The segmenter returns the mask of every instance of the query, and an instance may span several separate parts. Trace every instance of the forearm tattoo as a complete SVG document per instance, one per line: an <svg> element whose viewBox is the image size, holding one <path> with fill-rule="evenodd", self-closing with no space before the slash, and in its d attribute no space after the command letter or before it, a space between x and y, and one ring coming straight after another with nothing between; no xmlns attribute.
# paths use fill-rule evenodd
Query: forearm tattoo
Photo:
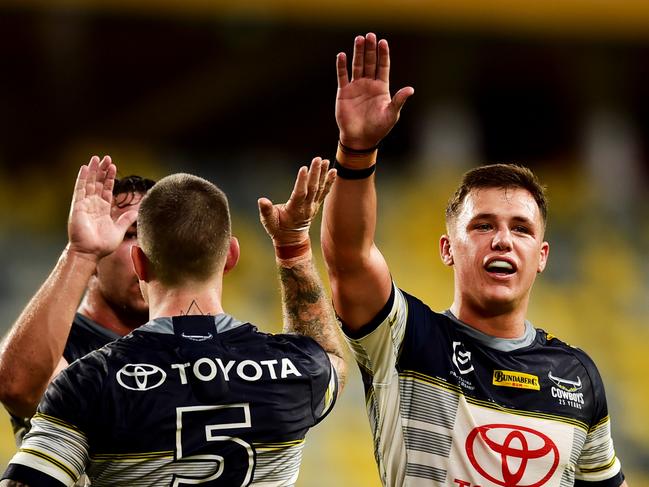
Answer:
<svg viewBox="0 0 649 487"><path fill-rule="evenodd" d="M321 345L326 352L343 357L333 310L313 263L310 261L297 264L291 267L284 267L280 265L279 272L281 285L285 332L302 334L312 338Z"/></svg>

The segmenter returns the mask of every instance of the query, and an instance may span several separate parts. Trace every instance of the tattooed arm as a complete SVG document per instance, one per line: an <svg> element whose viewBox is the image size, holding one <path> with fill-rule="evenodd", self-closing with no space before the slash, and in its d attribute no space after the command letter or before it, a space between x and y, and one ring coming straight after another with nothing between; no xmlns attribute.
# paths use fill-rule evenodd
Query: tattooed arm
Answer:
<svg viewBox="0 0 649 487"><path fill-rule="evenodd" d="M303 167L299 170L293 191L287 203L274 205L266 198L261 198L258 202L261 222L274 242L280 277L285 332L302 334L312 338L327 352L338 377L340 391L344 387L346 375L346 363L339 331L333 309L314 264L310 245L309 230L312 220L317 213L332 185L335 178L335 170L328 170L329 162L318 157L313 159L309 169Z"/></svg>
<svg viewBox="0 0 649 487"><path fill-rule="evenodd" d="M12 480L7 479L0 481L0 487L30 487L28 486L30 485L19 482Z"/></svg>
<svg viewBox="0 0 649 487"><path fill-rule="evenodd" d="M344 387L346 376L346 366L344 354L341 344L340 333L329 298L326 294L322 283L313 263L312 257L309 250L309 257L290 266L278 262L281 286L284 323L284 331L288 333L295 333L308 336L314 339L327 353L338 376L340 389Z"/></svg>

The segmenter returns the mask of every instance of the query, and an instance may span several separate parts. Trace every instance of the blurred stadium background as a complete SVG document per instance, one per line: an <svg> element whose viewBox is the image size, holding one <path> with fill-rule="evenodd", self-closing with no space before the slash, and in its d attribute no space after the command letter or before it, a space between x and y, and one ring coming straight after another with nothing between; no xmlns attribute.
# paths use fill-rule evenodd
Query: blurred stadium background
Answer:
<svg viewBox="0 0 649 487"><path fill-rule="evenodd" d="M561 2L500 0L410 1L272 0L69 0L65 1L5 0L0 2L0 327L4 334L52 267L65 242L65 225L73 179L79 166L93 154L112 154L123 176L134 173L157 178L174 171L192 172L216 181L232 198L235 231L242 245L242 262L227 278L225 309L270 331L279 331L281 319L272 248L257 220L256 199L263 194L279 201L288 194L296 169L316 155L334 157L337 133L333 112L336 84L335 53L350 50L354 35L374 31L391 41L393 90L408 84L416 88L396 129L382 145L378 177L380 204L378 239L398 283L440 311L452 302L451 272L437 258L437 240L443 229L443 207L460 174L474 164L519 161L533 167L550 187L550 266L536 284L530 316L534 324L586 350L597 362L605 379L616 444L631 486L649 486L649 258L649 3L645 0L565 0ZM333 415L309 434L299 486L378 486L359 376L353 366L352 380ZM3 468L15 449L4 410L0 414L0 464Z"/></svg>

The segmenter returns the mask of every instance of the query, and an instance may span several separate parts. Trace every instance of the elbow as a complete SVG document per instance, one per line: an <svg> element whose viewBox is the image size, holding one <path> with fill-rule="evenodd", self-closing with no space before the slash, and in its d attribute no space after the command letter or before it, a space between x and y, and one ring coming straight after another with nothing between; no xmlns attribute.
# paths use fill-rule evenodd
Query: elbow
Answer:
<svg viewBox="0 0 649 487"><path fill-rule="evenodd" d="M331 245L326 245L323 241L322 250L326 268L330 278L337 278L352 275L367 267L369 262L372 248L371 246L367 248L361 247L346 247Z"/></svg>
<svg viewBox="0 0 649 487"><path fill-rule="evenodd" d="M33 389L22 387L22 385L14 380L8 379L5 374L0 374L0 401L10 413L18 417L30 417L34 414L42 396L41 391L34 391Z"/></svg>
<svg viewBox="0 0 649 487"><path fill-rule="evenodd" d="M340 355L331 353L330 352L329 356L336 373L338 383L338 387L337 396L339 397L342 393L345 387L347 380L347 362L345 356L341 353Z"/></svg>

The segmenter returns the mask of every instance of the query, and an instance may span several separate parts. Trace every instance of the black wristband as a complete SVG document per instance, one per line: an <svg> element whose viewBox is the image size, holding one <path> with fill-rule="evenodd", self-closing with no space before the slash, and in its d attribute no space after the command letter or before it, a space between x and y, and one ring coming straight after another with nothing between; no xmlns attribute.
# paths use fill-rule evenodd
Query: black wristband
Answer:
<svg viewBox="0 0 649 487"><path fill-rule="evenodd" d="M359 169L353 169L344 166L336 159L334 162L333 168L337 170L337 177L344 179L352 180L356 180L365 179L369 177L375 172L376 168L376 164L371 165L370 167Z"/></svg>
<svg viewBox="0 0 649 487"><path fill-rule="evenodd" d="M376 150L378 149L378 145L375 146L367 149L354 149L346 146L339 141L339 146L342 151L347 154L358 155L363 155L370 154Z"/></svg>

